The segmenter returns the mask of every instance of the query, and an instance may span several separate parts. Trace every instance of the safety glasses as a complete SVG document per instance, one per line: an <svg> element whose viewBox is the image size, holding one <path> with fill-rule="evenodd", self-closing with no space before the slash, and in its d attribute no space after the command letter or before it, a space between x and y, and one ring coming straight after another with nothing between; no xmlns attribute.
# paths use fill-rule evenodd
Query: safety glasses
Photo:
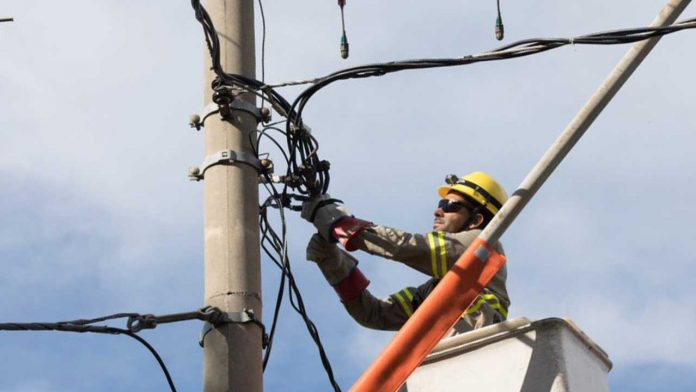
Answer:
<svg viewBox="0 0 696 392"><path fill-rule="evenodd" d="M446 199L441 199L438 203L438 208L442 209L446 213L457 212L463 208L468 209L466 210L471 210L472 208L471 206L462 202Z"/></svg>

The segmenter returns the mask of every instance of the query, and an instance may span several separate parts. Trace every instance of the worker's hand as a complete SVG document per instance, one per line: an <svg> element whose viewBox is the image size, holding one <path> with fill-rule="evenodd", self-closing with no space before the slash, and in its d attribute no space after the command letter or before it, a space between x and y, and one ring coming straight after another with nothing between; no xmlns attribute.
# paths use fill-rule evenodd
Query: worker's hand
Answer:
<svg viewBox="0 0 696 392"><path fill-rule="evenodd" d="M352 216L347 208L337 203L338 200L332 198L327 194L323 194L314 197L303 203L302 208L301 217L314 224L321 236L326 240L332 242L336 241L332 234L332 230L338 221L343 218Z"/></svg>
<svg viewBox="0 0 696 392"><path fill-rule="evenodd" d="M313 235L308 244L306 252L307 260L312 261L318 264L321 264L328 260L335 260L339 258L339 250L337 245L327 241L317 233Z"/></svg>
<svg viewBox="0 0 696 392"><path fill-rule="evenodd" d="M318 234L314 234L310 240L307 249L307 259L316 263L329 283L334 285L340 282L348 276L350 272L357 264L356 260L346 253L341 251L336 244L330 243Z"/></svg>

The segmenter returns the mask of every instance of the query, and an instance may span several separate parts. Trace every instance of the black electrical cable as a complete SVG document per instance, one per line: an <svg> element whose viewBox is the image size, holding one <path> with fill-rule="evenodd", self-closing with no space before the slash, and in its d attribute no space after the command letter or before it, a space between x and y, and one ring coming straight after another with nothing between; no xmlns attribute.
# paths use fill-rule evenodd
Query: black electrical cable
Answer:
<svg viewBox="0 0 696 392"><path fill-rule="evenodd" d="M265 15L263 7L262 0L258 0L258 4L261 16L262 24L262 34L261 57L261 82L264 83L265 81L265 56L266 34L266 24ZM265 100L265 97L262 96L262 103L261 105L262 107Z"/></svg>
<svg viewBox="0 0 696 392"><path fill-rule="evenodd" d="M261 219L262 247L265 252L281 270L281 283L274 310L274 316L269 337L269 343L264 358L264 369L268 362L274 333L283 296L282 292L286 278L288 283L288 290L291 306L302 318L319 351L321 361L326 371L330 382L335 391L340 391L340 387L335 379L331 365L320 338L316 327L309 317L300 292L291 269L287 251L287 227L285 218L283 201L279 198L280 194L270 182L266 185L271 194L261 207ZM281 222L281 236L279 236L268 222L267 207L276 207L279 211ZM268 242L279 257L275 256L266 246Z"/></svg>
<svg viewBox="0 0 696 392"><path fill-rule="evenodd" d="M260 205L260 220L261 246L264 252L281 270L281 279L274 309L268 342L263 360L263 368L265 369L269 361L283 298L286 279L291 306L301 316L306 325L311 337L317 346L322 364L326 371L330 382L335 391L341 391L335 379L332 368L322 344L317 328L309 317L300 292L291 269L287 251L287 226L285 218L285 203L284 194L279 192L273 183L269 173L261 173L265 180L264 186L270 194L266 201ZM269 139L282 153L286 164L289 164L288 157L277 140L267 133L272 130L284 135L285 131L273 126L267 126L257 134L257 147L253 148L254 152L258 157L258 150L262 140ZM269 207L278 209L281 222L281 236L274 230L268 219L268 211Z"/></svg>
<svg viewBox="0 0 696 392"><path fill-rule="evenodd" d="M95 319L69 321L54 323L0 323L0 331L57 331L83 333L95 333L117 335L125 335L134 339L146 347L149 351L156 359L163 373L172 392L177 392L172 378L163 360L154 348L144 339L128 330L106 326L100 326L88 325L93 323L117 318L130 317L139 314L131 313L125 314L117 314Z"/></svg>

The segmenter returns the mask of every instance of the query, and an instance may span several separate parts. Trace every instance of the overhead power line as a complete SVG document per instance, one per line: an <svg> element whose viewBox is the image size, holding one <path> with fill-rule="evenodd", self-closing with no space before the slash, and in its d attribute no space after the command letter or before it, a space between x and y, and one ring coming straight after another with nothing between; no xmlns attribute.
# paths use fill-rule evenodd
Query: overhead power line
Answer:
<svg viewBox="0 0 696 392"><path fill-rule="evenodd" d="M80 319L68 321L52 322L36 322L20 323L16 322L0 323L0 331L53 331L83 333L94 333L116 335L126 335L136 340L147 348L157 361L166 379L171 391L175 392L176 390L173 380L164 362L156 350L143 338L136 333L144 329L153 329L161 324L193 320L200 320L211 324L224 323L241 323L252 322L257 324L262 328L264 339L264 345L266 340L265 329L261 323L252 316L241 320L235 319L235 315L226 314L216 308L207 307L195 311L157 316L150 314L128 313L119 313L91 319ZM123 318L127 318L127 329L103 325L94 325L94 324ZM202 345L206 334L202 334L200 344Z"/></svg>
<svg viewBox="0 0 696 392"><path fill-rule="evenodd" d="M162 371L172 392L176 392L176 388L169 372L164 362L156 350L143 338L139 336L131 330L102 325L90 325L99 322L121 318L139 316L141 316L135 313L121 313L94 319L84 320L65 321L53 323L43 322L15 323L0 323L0 331L54 331L84 333L94 333L114 335L124 335L133 338L147 348L150 353L154 356Z"/></svg>

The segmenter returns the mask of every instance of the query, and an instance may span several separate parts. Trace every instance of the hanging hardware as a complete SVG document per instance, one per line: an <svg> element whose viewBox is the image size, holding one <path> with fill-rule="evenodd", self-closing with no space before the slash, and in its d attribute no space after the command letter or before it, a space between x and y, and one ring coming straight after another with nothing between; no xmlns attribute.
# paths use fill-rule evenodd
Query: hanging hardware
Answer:
<svg viewBox="0 0 696 392"><path fill-rule="evenodd" d="M495 27L495 31L496 39L500 41L503 40L504 36L504 26L502 20L500 8L500 0L496 0L497 2L497 15Z"/></svg>
<svg viewBox="0 0 696 392"><path fill-rule="evenodd" d="M338 4L340 8L341 15L342 31L342 35L340 41L340 54L343 59L347 59L349 55L349 45L345 29L344 12L344 7L346 3L346 0L338 0Z"/></svg>

